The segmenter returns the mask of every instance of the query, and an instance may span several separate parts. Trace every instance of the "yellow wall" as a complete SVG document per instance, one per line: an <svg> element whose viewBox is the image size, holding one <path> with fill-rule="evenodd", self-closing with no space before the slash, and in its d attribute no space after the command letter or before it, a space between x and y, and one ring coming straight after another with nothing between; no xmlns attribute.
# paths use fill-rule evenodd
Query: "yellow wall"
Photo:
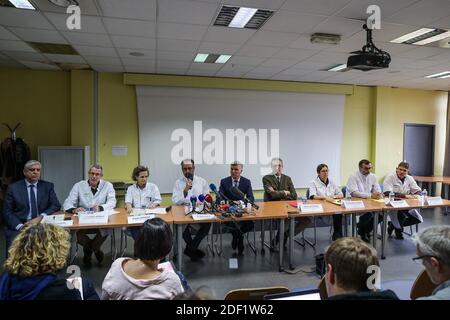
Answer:
<svg viewBox="0 0 450 320"><path fill-rule="evenodd" d="M338 86L334 89L347 93L345 102L343 139L341 165L341 184L345 184L350 174L357 170L357 164L360 159L367 158L373 161L376 175L381 179L386 173L391 172L402 158L404 123L423 123L436 125L435 175L441 174L443 166L447 93L412 89L398 89L382 87L348 86ZM0 69L0 122L14 123L21 121L23 125L18 134L25 138L35 152L37 145L90 145L93 151L94 133L94 73L90 71L54 72L5 69ZM123 81L136 81L121 74L98 73L98 122L99 162L104 166L106 179L114 181L130 181L130 171L139 162L137 105L134 85L126 85ZM128 156L112 156L110 148L114 145L126 145L128 149ZM161 85L175 80L151 76L152 84L159 79ZM309 83L308 86L291 87L290 90L306 90L310 91L314 89ZM317 91L329 90L329 87L317 84ZM1 137L8 136L6 128L0 127ZM170 197L164 197L164 204L170 204ZM267 87L268 82L264 81L260 86ZM253 87L258 83L250 82ZM228 87L234 84L227 82ZM179 86L179 76L176 81Z"/></svg>
<svg viewBox="0 0 450 320"><path fill-rule="evenodd" d="M436 91L382 87L378 87L376 95L376 129L374 145L375 151L376 174L380 180L388 173L392 172L398 163L403 160L403 135L404 123L431 124L436 125L435 130L435 175L442 175L443 170L446 124L447 100L447 92Z"/></svg>
<svg viewBox="0 0 450 320"><path fill-rule="evenodd" d="M45 146L70 145L70 73L66 72L44 71L36 71L17 69L8 69L0 68L0 123L8 123L11 127L21 121L21 126L17 131L17 137L22 137L30 147L32 158L37 158L37 145ZM0 140L10 136L9 130L0 124Z"/></svg>
<svg viewBox="0 0 450 320"><path fill-rule="evenodd" d="M100 73L98 78L99 84L99 162L104 166L105 175L109 180L116 181L127 181L131 180L131 173L133 169L139 163L138 150L138 126L137 107L135 90L134 86L128 86L123 84L123 78L121 74L104 73ZM128 156L112 156L112 146L119 146L128 146Z"/></svg>

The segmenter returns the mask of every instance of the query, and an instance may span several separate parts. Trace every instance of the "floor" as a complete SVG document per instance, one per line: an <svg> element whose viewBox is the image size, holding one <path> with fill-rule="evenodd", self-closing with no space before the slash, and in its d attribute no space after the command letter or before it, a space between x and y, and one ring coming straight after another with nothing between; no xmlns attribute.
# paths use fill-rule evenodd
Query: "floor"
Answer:
<svg viewBox="0 0 450 320"><path fill-rule="evenodd" d="M294 253L294 259L295 271L278 272L278 253L272 253L266 248L264 256L260 252L259 232L256 233L258 251L256 255L246 246L243 257L237 259L237 269L230 268L230 258L235 258L230 243L232 237L228 234L223 234L223 251L221 255L212 256L210 250L202 262L192 262L184 255L184 261L183 271L190 285L194 289L204 286L208 287L218 299L222 299L229 290L248 287L285 286L292 290L300 288L310 288L318 286L319 278L315 272L315 255L323 252L330 243L330 227L325 226L317 229L317 243L315 250L309 246L305 248L295 244ZM388 239L386 247L386 260L381 260L382 282L397 280L414 280L422 268L410 259L415 256L415 246L410 236L405 236L405 240ZM95 264L89 269L81 268L82 275L91 278L99 294L101 293L101 285L111 263L110 242L104 242L105 260L101 266ZM420 225L420 229L436 224L450 224L450 215L443 215L444 209L427 209L422 212L425 221ZM0 234L0 263L3 267L4 257L4 235ZM128 256L132 255L132 239L128 237L128 247L124 254ZM82 266L81 253L77 257L73 263ZM305 235L311 239L313 233L313 229L307 229ZM285 251L285 264L287 267L287 251ZM202 243L202 249L206 250L205 243ZM250 233L250 240L253 240L253 233ZM268 232L265 238L268 239Z"/></svg>

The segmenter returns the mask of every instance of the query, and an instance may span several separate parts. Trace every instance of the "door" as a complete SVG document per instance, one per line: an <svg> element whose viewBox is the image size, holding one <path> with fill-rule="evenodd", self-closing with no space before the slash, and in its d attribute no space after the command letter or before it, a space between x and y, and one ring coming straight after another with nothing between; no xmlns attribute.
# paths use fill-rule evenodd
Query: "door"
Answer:
<svg viewBox="0 0 450 320"><path fill-rule="evenodd" d="M417 176L433 176L434 172L434 152L435 130L435 125L417 124L404 124L404 138L403 157L410 165L410 174Z"/></svg>

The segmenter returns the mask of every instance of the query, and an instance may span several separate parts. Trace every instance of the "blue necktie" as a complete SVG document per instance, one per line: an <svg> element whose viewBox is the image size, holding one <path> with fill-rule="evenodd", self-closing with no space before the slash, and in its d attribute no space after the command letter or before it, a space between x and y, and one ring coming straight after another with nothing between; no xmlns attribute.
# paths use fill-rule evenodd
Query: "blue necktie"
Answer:
<svg viewBox="0 0 450 320"><path fill-rule="evenodd" d="M34 190L35 185L30 185L30 199L31 207L32 219L37 217L38 215L38 211L37 207L36 198Z"/></svg>
<svg viewBox="0 0 450 320"><path fill-rule="evenodd" d="M234 187L236 187L237 189L238 185L238 180L233 180Z"/></svg>

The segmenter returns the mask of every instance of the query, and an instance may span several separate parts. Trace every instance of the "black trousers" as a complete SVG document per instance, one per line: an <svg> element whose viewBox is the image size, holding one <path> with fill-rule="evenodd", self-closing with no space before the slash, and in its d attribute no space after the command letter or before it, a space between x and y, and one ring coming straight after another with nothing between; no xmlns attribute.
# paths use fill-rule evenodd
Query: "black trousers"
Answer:
<svg viewBox="0 0 450 320"><path fill-rule="evenodd" d="M333 222L333 231L334 233L338 233L342 235L342 218L343 218L341 214L337 214L339 215L334 215L332 216Z"/></svg>
<svg viewBox="0 0 450 320"><path fill-rule="evenodd" d="M183 238L186 243L187 247L188 247L192 249L197 249L199 246L201 242L208 234L211 227L211 223L203 223L198 225L201 227L195 232L194 228L189 225L188 224L183 232ZM192 236L194 233L195 233L195 235L193 239Z"/></svg>
<svg viewBox="0 0 450 320"><path fill-rule="evenodd" d="M360 215L359 221L357 225L359 233L362 234L366 234L370 233L373 229L373 214L375 213L367 213L361 216ZM383 215L379 214L378 221L378 223L382 222L382 216Z"/></svg>
<svg viewBox="0 0 450 320"><path fill-rule="evenodd" d="M234 237L238 236L243 235L248 232L253 230L254 228L254 222L252 221L240 221L233 223L234 222L229 222L225 223L225 224L230 231Z"/></svg>

